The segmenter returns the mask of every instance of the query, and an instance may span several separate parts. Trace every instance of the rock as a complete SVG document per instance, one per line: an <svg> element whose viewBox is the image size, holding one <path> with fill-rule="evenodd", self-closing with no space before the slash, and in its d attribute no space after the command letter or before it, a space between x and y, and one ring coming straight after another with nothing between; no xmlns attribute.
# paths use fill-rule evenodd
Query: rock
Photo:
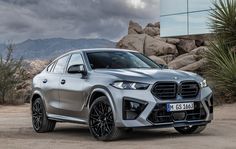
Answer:
<svg viewBox="0 0 236 149"><path fill-rule="evenodd" d="M149 56L149 58L156 62L158 64L168 65L166 63L162 58L152 55L153 56Z"/></svg>
<svg viewBox="0 0 236 149"><path fill-rule="evenodd" d="M157 22L153 25L156 27L160 28L160 22Z"/></svg>
<svg viewBox="0 0 236 149"><path fill-rule="evenodd" d="M130 34L126 36L117 43L117 47L119 48L126 49L134 50L139 52L141 53L145 52L143 51L144 47L144 44L146 36L145 34Z"/></svg>
<svg viewBox="0 0 236 149"><path fill-rule="evenodd" d="M200 55L198 56L202 56L209 50L206 46L202 46L200 47L199 47L195 49L194 49L189 53L191 54Z"/></svg>
<svg viewBox="0 0 236 149"><path fill-rule="evenodd" d="M155 24L149 23L148 23L146 27L156 27Z"/></svg>
<svg viewBox="0 0 236 149"><path fill-rule="evenodd" d="M196 62L197 60L196 61L196 57L197 56L193 55L187 54L189 55L181 56L181 58L178 57L172 61L168 64L169 68L178 69L179 69L188 65Z"/></svg>
<svg viewBox="0 0 236 149"><path fill-rule="evenodd" d="M167 38L166 41L168 43L176 45L180 43L180 39L174 38Z"/></svg>
<svg viewBox="0 0 236 149"><path fill-rule="evenodd" d="M164 60L166 63L167 64L171 62L175 57L175 55L169 54L168 55L160 56L160 58Z"/></svg>
<svg viewBox="0 0 236 149"><path fill-rule="evenodd" d="M154 37L156 39L160 41L166 42L166 38L161 38L160 35L158 35Z"/></svg>
<svg viewBox="0 0 236 149"><path fill-rule="evenodd" d="M195 43L197 47L204 46L204 40L200 39L196 40L195 39Z"/></svg>
<svg viewBox="0 0 236 149"><path fill-rule="evenodd" d="M131 21L129 23L128 34L142 34L143 32L142 28L138 23Z"/></svg>
<svg viewBox="0 0 236 149"><path fill-rule="evenodd" d="M132 34L125 36L122 40L118 42L117 47L120 48L126 49L135 50L148 56L154 55L159 56L163 55L170 54L176 55L178 52L176 46L171 44L166 43L150 36L143 34Z"/></svg>
<svg viewBox="0 0 236 149"><path fill-rule="evenodd" d="M194 72L202 68L206 63L206 59L202 59L194 63L188 65L181 68L179 69L185 71L189 71Z"/></svg>
<svg viewBox="0 0 236 149"><path fill-rule="evenodd" d="M159 35L160 35L160 28L156 27L145 27L143 31L144 31L144 33L148 35L153 37Z"/></svg>
<svg viewBox="0 0 236 149"><path fill-rule="evenodd" d="M212 44L208 41L204 41L204 45L202 46L210 46Z"/></svg>
<svg viewBox="0 0 236 149"><path fill-rule="evenodd" d="M197 48L195 44L195 40L189 40L183 39L185 40L181 39L179 43L178 42L177 47L180 55L181 54L188 53L192 50L196 48Z"/></svg>
<svg viewBox="0 0 236 149"><path fill-rule="evenodd" d="M154 55L159 56L170 54L177 55L178 53L178 51L175 45L169 44L159 40L155 38L149 37L151 36L146 36L145 45L145 47L144 54L148 56Z"/></svg>

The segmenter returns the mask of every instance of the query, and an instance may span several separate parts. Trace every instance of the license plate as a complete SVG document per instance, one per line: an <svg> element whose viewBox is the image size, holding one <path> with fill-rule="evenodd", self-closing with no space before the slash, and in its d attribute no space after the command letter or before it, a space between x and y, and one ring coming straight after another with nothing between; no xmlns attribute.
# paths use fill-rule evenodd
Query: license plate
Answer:
<svg viewBox="0 0 236 149"><path fill-rule="evenodd" d="M177 111L181 111L194 110L194 102L189 102L191 103L181 103L167 104L167 112Z"/></svg>

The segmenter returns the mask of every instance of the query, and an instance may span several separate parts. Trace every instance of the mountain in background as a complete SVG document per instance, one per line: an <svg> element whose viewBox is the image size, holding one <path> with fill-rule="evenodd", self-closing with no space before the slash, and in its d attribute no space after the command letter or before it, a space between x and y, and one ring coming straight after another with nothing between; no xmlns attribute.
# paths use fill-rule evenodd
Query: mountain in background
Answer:
<svg viewBox="0 0 236 149"><path fill-rule="evenodd" d="M19 58L22 57L25 59L33 60L36 59L44 59L46 60L54 58L66 52L77 49L96 48L114 48L116 44L117 43L104 39L73 39L55 38L52 38L48 39L40 39L32 40L30 39L25 41L21 43L15 44L13 56L14 55L15 58ZM6 50L5 49L6 45L2 44L0 44L0 54L4 55L6 54Z"/></svg>

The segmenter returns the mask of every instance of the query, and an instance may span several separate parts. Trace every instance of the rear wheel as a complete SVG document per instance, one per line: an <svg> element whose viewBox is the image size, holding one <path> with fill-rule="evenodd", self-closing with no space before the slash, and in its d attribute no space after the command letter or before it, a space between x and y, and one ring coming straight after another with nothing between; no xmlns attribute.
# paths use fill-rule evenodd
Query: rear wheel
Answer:
<svg viewBox="0 0 236 149"><path fill-rule="evenodd" d="M179 133L184 134L197 134L202 132L206 127L207 126L186 126L184 127L175 127L175 128Z"/></svg>
<svg viewBox="0 0 236 149"><path fill-rule="evenodd" d="M108 141L115 140L120 138L124 132L125 131L120 128L117 128L115 125L114 121L113 112L110 104L108 101L107 97L103 96L96 99L92 105L91 108L89 116L89 128L91 133L96 139L104 141Z"/></svg>
<svg viewBox="0 0 236 149"><path fill-rule="evenodd" d="M32 107L32 122L34 130L39 133L48 132L50 132L54 130L56 123L55 121L50 120L47 118L45 108L43 102L41 98L38 98L33 102Z"/></svg>

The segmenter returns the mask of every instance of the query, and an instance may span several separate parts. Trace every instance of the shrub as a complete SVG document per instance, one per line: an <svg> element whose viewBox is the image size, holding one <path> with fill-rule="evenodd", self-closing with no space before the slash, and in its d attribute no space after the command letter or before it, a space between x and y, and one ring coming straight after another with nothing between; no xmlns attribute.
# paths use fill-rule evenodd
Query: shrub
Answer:
<svg viewBox="0 0 236 149"><path fill-rule="evenodd" d="M235 100L236 94L236 54L235 50L236 44L236 0L220 0L214 3L215 10L214 8L210 14L210 26L215 36L215 40L209 45L209 50L206 54L206 58L208 59L208 70L207 74L212 81L214 82L216 94L222 93L220 96L227 100L231 101Z"/></svg>
<svg viewBox="0 0 236 149"><path fill-rule="evenodd" d="M3 56L0 56L0 104L4 104L7 103L7 99L6 98L7 96L12 97L16 90L16 86L21 83L25 80L25 72L23 68L22 67L22 59L18 60L15 60L12 55L13 51L13 44L9 44L6 49L7 49L7 55L5 59L4 60ZM14 103L14 100L15 99L11 99L10 98L11 102ZM17 102L16 100L15 102Z"/></svg>
<svg viewBox="0 0 236 149"><path fill-rule="evenodd" d="M209 68L207 73L215 83L216 87L217 88L222 91L228 92L230 94L235 96L236 94L236 53L232 52L230 46L226 45L224 40L223 40L219 38L215 40L217 41L211 43L209 50L206 55L208 62Z"/></svg>

